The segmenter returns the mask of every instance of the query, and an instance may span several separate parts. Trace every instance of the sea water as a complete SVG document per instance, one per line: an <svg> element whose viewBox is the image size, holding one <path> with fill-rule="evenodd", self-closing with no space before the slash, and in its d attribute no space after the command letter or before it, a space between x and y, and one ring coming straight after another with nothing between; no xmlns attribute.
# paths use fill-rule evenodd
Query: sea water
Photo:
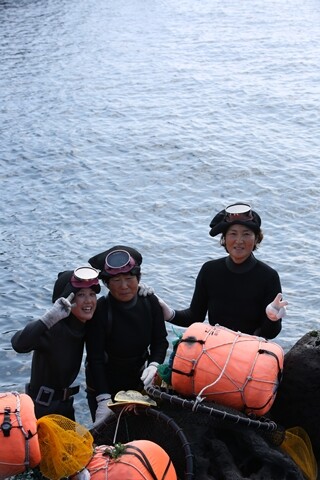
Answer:
<svg viewBox="0 0 320 480"><path fill-rule="evenodd" d="M11 349L10 337L30 320L39 318L50 305L53 285L58 272L86 263L91 256L117 244L132 245L143 254L142 281L151 286L171 307L186 308L191 298L197 273L205 261L225 254L217 239L209 236L209 223L217 212L234 201L249 201L262 217L262 226L265 237L256 256L279 271L285 299L289 302L288 313L277 341L287 350L309 330L319 329L319 266L320 262L319 205L320 14L320 3L314 0L254 0L245 2L210 0L75 0L0 0L0 74L1 250L0 385L2 390L22 390L29 378L31 354L17 354ZM79 379L82 389L76 400L78 420L90 424L85 398L82 368ZM179 329L168 326L170 341L176 338Z"/></svg>

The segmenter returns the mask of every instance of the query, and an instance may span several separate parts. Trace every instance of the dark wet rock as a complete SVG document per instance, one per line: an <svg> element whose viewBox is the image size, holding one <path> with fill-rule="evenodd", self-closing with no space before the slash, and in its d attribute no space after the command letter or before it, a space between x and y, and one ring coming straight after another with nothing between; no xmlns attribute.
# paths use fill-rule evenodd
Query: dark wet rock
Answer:
<svg viewBox="0 0 320 480"><path fill-rule="evenodd" d="M320 455L320 345L320 331L311 331L305 335L285 354L284 363L283 378L278 390L276 398L270 413L271 417L278 423L287 428L298 426L302 427L308 434L312 443L315 456L319 461Z"/></svg>

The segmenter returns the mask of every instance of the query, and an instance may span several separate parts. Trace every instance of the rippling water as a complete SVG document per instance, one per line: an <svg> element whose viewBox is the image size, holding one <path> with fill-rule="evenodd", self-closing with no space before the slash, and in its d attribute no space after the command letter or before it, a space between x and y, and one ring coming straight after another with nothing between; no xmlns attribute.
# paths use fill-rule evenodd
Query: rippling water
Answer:
<svg viewBox="0 0 320 480"><path fill-rule="evenodd" d="M50 304L51 292L57 272L81 264L94 254L116 243L130 244L141 250L144 257L143 280L154 288L174 308L186 307L192 295L195 278L203 261L223 255L219 242L208 235L210 220L215 213L232 201L248 200L261 215L265 239L256 255L277 269L281 277L285 298L291 303L278 340L286 350L307 331L319 328L319 277L320 243L317 217L319 205L319 129L320 83L319 79L320 3L314 0L255 0L248 2L208 0L171 0L152 2L144 0L46 0L0 0L0 104L1 218L1 272L0 368L2 389L22 389L29 376L31 355L18 355L12 351L10 341L13 332L31 319L39 317ZM84 410L79 420L88 421Z"/></svg>

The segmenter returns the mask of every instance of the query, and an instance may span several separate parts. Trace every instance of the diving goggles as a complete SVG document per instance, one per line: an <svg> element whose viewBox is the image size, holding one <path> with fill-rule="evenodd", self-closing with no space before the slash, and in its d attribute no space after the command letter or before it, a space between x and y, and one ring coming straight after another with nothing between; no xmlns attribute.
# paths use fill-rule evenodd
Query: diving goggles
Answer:
<svg viewBox="0 0 320 480"><path fill-rule="evenodd" d="M130 255L127 251L118 249L120 250L115 250L111 252L106 256L105 263L105 271L110 275L116 275L129 272L136 266L136 262Z"/></svg>
<svg viewBox="0 0 320 480"><path fill-rule="evenodd" d="M229 205L229 206L225 208L225 221L229 223L238 221L242 221L244 222L253 220L253 216L251 208L252 207L248 204L241 203L237 203L235 204Z"/></svg>
<svg viewBox="0 0 320 480"><path fill-rule="evenodd" d="M71 278L70 282L73 287L78 288L89 288L95 285L99 285L98 277L99 273L95 268L88 266L84 266L75 269Z"/></svg>

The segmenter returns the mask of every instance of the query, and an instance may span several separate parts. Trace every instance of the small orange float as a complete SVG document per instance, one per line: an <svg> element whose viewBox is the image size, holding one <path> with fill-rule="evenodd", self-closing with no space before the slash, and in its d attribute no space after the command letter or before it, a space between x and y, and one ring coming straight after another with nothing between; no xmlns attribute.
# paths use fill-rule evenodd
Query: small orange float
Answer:
<svg viewBox="0 0 320 480"><path fill-rule="evenodd" d="M117 444L111 447L105 445L101 445L95 448L95 452L90 462L86 467L90 474L92 480L117 480L121 479L130 480L154 480L155 478L159 480L177 480L177 476L173 465L167 453L156 443L146 440L138 440L123 444Z"/></svg>

